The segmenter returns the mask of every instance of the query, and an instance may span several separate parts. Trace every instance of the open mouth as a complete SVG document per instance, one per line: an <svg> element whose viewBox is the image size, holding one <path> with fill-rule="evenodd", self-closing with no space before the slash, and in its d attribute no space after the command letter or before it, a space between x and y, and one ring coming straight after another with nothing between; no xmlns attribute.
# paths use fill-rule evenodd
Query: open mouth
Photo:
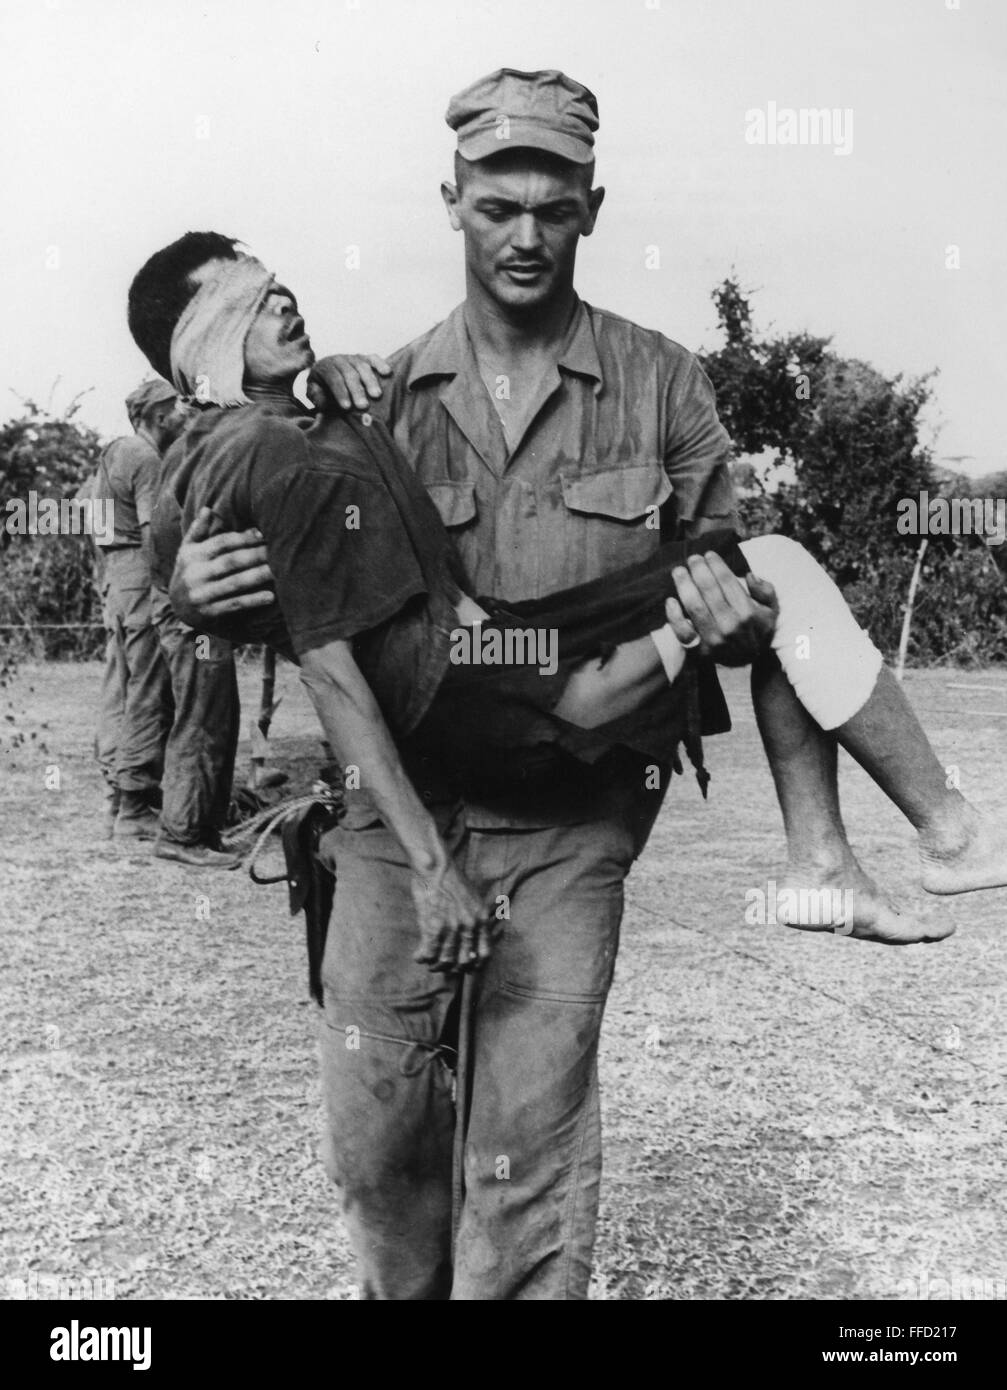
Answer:
<svg viewBox="0 0 1007 1390"><path fill-rule="evenodd" d="M293 321L284 337L285 342L290 343L304 339L307 337L305 330L304 320L299 317Z"/></svg>

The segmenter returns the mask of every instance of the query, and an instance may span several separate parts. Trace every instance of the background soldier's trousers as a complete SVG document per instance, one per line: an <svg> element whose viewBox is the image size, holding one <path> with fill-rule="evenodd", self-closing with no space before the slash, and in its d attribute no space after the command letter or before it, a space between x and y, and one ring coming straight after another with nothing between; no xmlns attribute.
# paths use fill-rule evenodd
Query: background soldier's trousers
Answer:
<svg viewBox="0 0 1007 1390"><path fill-rule="evenodd" d="M115 756L115 781L120 792L142 793L152 798L161 783L165 740L170 722L171 703L169 673L161 652L152 618L149 567L139 547L120 547L106 551L106 603L109 622L114 625L125 682L122 713ZM110 717L114 720L111 688L108 692ZM103 727L106 690L103 684ZM106 678L111 686L112 675L107 667Z"/></svg>

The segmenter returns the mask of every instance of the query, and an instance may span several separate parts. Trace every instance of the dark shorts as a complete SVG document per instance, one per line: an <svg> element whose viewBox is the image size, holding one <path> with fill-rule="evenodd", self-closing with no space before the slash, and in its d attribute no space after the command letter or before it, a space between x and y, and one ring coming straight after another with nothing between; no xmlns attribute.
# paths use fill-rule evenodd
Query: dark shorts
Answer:
<svg viewBox="0 0 1007 1390"><path fill-rule="evenodd" d="M729 717L712 662L690 659L676 682L626 716L589 731L568 724L551 714L573 669L589 659L608 656L616 646L642 637L665 624L665 601L676 593L671 571L690 554L717 551L736 575L749 572L734 531L715 531L694 541L666 543L648 560L590 582L540 599L510 603L479 598L491 618L482 624L482 646L487 647L495 630L504 650L508 630L555 635L550 650L557 655L556 671L545 674L538 664L545 646L539 646L535 660L522 664L452 663L426 716L408 741L409 756L433 760L470 794L502 786L546 780L569 758L592 764L614 747L622 746L678 768L678 748L684 744L703 781L700 736L729 730Z"/></svg>

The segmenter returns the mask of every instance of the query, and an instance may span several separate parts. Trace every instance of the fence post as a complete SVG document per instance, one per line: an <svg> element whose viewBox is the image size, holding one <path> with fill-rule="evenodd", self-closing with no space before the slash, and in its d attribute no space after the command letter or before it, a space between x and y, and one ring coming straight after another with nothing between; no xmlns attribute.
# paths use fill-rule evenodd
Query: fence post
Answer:
<svg viewBox="0 0 1007 1390"><path fill-rule="evenodd" d="M913 572L911 578L906 601L895 672L896 679L901 683L903 678L912 618L916 595L920 580L923 559L927 549L929 538L924 537L919 546Z"/></svg>

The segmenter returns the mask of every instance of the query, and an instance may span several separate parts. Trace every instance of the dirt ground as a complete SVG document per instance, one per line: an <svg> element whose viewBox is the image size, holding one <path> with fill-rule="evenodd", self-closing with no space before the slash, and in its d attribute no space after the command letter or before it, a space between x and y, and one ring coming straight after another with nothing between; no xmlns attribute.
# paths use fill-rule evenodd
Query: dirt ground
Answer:
<svg viewBox="0 0 1007 1390"><path fill-rule="evenodd" d="M1007 889L943 902L959 931L943 944L895 951L841 937L745 924L746 891L765 886L779 868L783 837L742 674L726 680L736 731L707 745L713 783L705 805L691 776L676 781L647 850L630 881L621 955L604 1031L602 1061L606 1170L593 1296L609 1299L1007 1297L1003 1005L1007 988ZM0 1190L0 1292L13 1297L25 1277L113 1280L116 1298L354 1298L353 1270L336 1197L319 1164L320 1103L301 923L288 918L283 887L255 888L243 873L192 872L100 839L100 780L89 755L98 665L27 668L12 693L29 742L3 754L0 787L0 1001L6 1032L0 1064L0 1133L5 1153ZM1006 818L1007 674L911 673L906 686L945 763L959 766L965 795ZM852 838L869 870L916 902L912 832L857 768L843 760L843 799ZM302 784L318 759L314 720L293 671L284 667L273 748ZM241 674L247 710L256 698L257 671Z"/></svg>

